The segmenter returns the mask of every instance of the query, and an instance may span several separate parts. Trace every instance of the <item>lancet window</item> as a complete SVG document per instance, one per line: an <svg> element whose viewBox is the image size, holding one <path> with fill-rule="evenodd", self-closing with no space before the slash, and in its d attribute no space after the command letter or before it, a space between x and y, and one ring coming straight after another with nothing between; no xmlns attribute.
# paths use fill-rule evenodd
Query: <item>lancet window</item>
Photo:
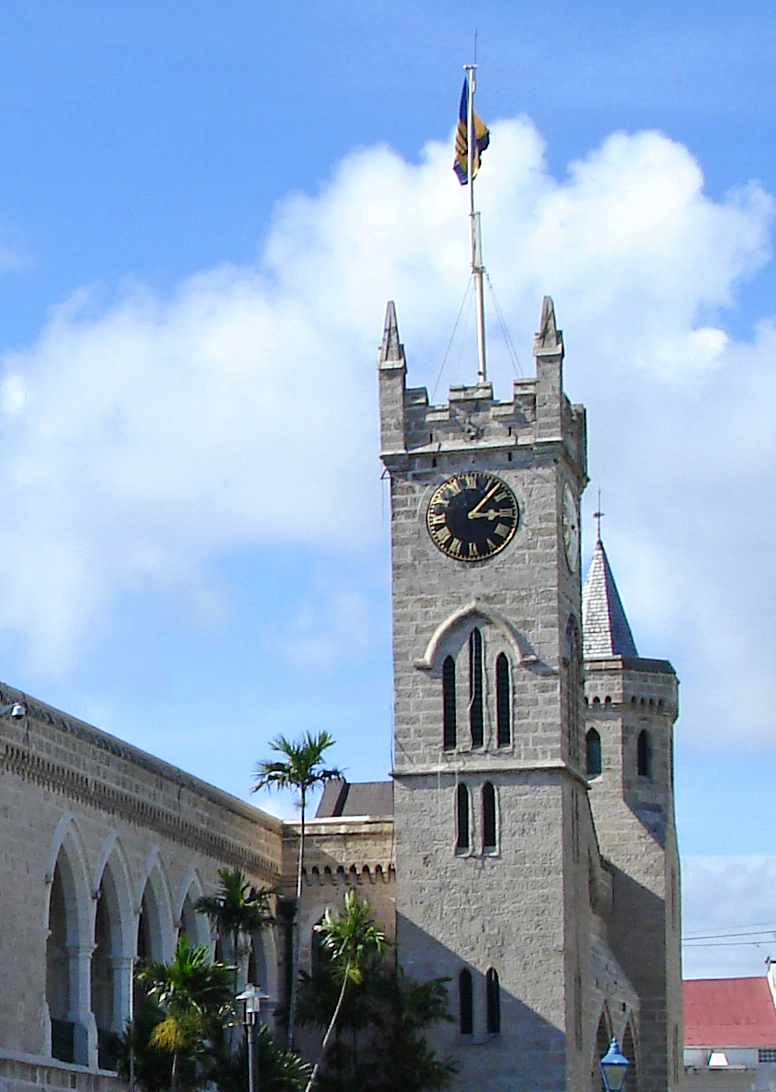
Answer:
<svg viewBox="0 0 776 1092"><path fill-rule="evenodd" d="M468 1035L473 1034L473 984L471 972L466 968L460 970L458 981L459 1003L459 1029L461 1034Z"/></svg>
<svg viewBox="0 0 776 1092"><path fill-rule="evenodd" d="M465 784L459 783L456 790L456 849L460 851L468 850L470 846L470 810L469 789Z"/></svg>
<svg viewBox="0 0 776 1092"><path fill-rule="evenodd" d="M586 738L586 773L588 777L594 777L599 776L602 772L602 756L601 739L598 732L595 728L591 728L587 733Z"/></svg>
<svg viewBox="0 0 776 1092"><path fill-rule="evenodd" d="M483 643L481 631L475 627L471 632L469 639L469 716L471 736L472 747L482 747L484 742L484 716Z"/></svg>
<svg viewBox="0 0 776 1092"><path fill-rule="evenodd" d="M444 660L442 673L443 687L443 746L445 750L451 750L455 748L457 740L456 705L456 674L455 661L449 656Z"/></svg>
<svg viewBox="0 0 776 1092"><path fill-rule="evenodd" d="M486 1006L487 1028L489 1034L500 1034L501 1026L500 995L500 987L498 973L494 968L490 968L486 975Z"/></svg>
<svg viewBox="0 0 776 1092"><path fill-rule="evenodd" d="M637 742L637 775L647 778L652 778L652 745L649 732L645 729L640 732Z"/></svg>
<svg viewBox="0 0 776 1092"><path fill-rule="evenodd" d="M497 846L496 796L494 787L489 781L482 786L482 818L483 852L493 852Z"/></svg>
<svg viewBox="0 0 776 1092"><path fill-rule="evenodd" d="M505 747L511 745L511 685L509 661L506 655L502 652L496 657L496 703L497 747Z"/></svg>

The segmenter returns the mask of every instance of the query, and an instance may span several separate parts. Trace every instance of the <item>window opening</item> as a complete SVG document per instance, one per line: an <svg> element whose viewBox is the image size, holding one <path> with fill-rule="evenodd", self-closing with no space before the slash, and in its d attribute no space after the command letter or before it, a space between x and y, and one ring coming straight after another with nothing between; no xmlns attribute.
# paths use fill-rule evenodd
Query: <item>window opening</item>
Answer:
<svg viewBox="0 0 776 1092"><path fill-rule="evenodd" d="M498 975L495 969L491 968L487 971L486 980L487 1028L488 1032L492 1034L500 1034L501 1026L500 997L500 988Z"/></svg>
<svg viewBox="0 0 776 1092"><path fill-rule="evenodd" d="M471 631L469 642L469 672L470 698L469 715L472 747L482 747L484 740L483 678L483 657L482 636L480 630L476 628Z"/></svg>
<svg viewBox="0 0 776 1092"><path fill-rule="evenodd" d="M599 776L602 772L602 756L601 739L598 732L595 728L591 728L587 733L586 738L586 773L588 777L592 777Z"/></svg>
<svg viewBox="0 0 776 1092"><path fill-rule="evenodd" d="M459 972L459 1028L461 1034L469 1035L473 1034L473 985L471 972L465 968Z"/></svg>
<svg viewBox="0 0 776 1092"><path fill-rule="evenodd" d="M505 653L499 653L496 662L496 703L497 725L497 746L502 747L509 746L511 742L511 695L509 662Z"/></svg>
<svg viewBox="0 0 776 1092"><path fill-rule="evenodd" d="M457 832L456 849L463 850L469 849L470 844L469 829L469 791L467 786L461 783L457 786L456 795L456 826Z"/></svg>
<svg viewBox="0 0 776 1092"><path fill-rule="evenodd" d="M645 729L639 733L637 744L637 774L646 778L652 778L652 746L648 731Z"/></svg>
<svg viewBox="0 0 776 1092"><path fill-rule="evenodd" d="M443 746L445 750L451 750L455 748L457 740L456 711L456 676L455 663L452 657L448 656L443 663L442 679L443 683Z"/></svg>
<svg viewBox="0 0 776 1092"><path fill-rule="evenodd" d="M485 852L495 850L497 845L496 814L496 802L494 786L487 781L483 786L482 793L483 848Z"/></svg>

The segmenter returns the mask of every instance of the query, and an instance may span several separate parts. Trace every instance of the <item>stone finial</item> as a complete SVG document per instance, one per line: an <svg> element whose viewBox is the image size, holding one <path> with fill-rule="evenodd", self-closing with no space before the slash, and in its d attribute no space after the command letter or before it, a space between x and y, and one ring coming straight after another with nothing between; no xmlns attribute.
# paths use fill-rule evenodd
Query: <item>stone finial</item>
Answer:
<svg viewBox="0 0 776 1092"><path fill-rule="evenodd" d="M400 341L394 301L387 302L383 336L378 357L378 366L385 364L394 365L404 362L404 348Z"/></svg>
<svg viewBox="0 0 776 1092"><path fill-rule="evenodd" d="M545 356L558 356L563 357L564 351L562 331L557 328L554 305L551 297L545 296L543 300L539 331L534 335L534 357Z"/></svg>

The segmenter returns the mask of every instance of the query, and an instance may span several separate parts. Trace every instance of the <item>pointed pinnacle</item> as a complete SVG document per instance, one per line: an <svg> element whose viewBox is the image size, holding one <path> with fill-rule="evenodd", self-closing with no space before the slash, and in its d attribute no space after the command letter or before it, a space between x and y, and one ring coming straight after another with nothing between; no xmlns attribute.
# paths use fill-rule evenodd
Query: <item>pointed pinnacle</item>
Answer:
<svg viewBox="0 0 776 1092"><path fill-rule="evenodd" d="M557 327L553 299L549 296L545 296L543 300L539 331L535 334L534 343L534 356L541 355L563 355L564 350L562 332Z"/></svg>
<svg viewBox="0 0 776 1092"><path fill-rule="evenodd" d="M404 350L400 342L394 301L389 301L386 308L383 338L379 353L379 362L398 362L404 360Z"/></svg>

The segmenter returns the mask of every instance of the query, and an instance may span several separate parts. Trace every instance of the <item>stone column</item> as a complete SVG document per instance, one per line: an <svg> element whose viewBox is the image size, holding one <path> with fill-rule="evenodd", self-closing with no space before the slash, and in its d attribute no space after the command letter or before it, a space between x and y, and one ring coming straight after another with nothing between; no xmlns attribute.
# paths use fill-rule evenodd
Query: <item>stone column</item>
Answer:
<svg viewBox="0 0 776 1092"><path fill-rule="evenodd" d="M135 961L133 956L112 956L111 960L113 993L112 998L112 1025L111 1030L121 1035L132 1014L132 994L134 965Z"/></svg>
<svg viewBox="0 0 776 1092"><path fill-rule="evenodd" d="M91 962L95 944L68 945L70 989L70 1011L67 1018L74 1024L74 1059L76 1063L96 1068L97 1064L97 1027L91 1008Z"/></svg>

